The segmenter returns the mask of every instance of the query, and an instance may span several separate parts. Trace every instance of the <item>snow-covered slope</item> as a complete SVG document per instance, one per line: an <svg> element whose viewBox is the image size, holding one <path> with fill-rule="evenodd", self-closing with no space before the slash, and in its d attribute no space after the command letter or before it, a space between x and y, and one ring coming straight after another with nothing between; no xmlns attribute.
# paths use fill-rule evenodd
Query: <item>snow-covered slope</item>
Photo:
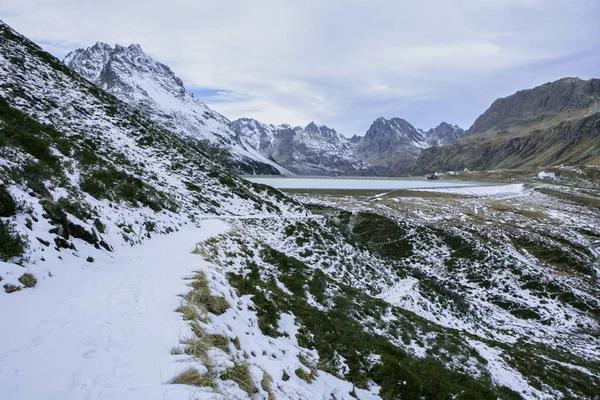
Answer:
<svg viewBox="0 0 600 400"><path fill-rule="evenodd" d="M79 257L82 264L102 253L141 242L155 234L171 232L205 214L255 214L301 210L277 191L239 179L211 159L201 148L145 118L143 114L101 90L66 67L53 57L5 25L0 24L0 61L0 171L1 237L0 260L5 261L0 269L3 285L16 290L28 284L18 281L25 272L32 272L39 279L48 278L54 269L62 267L50 261L53 253L65 258Z"/></svg>
<svg viewBox="0 0 600 400"><path fill-rule="evenodd" d="M303 175L373 175L377 174L367 163L357 160L352 153L353 143L336 131L323 125L319 126L312 122L305 127L292 127L288 125L268 125L252 119L243 118L232 122L232 128L238 136L239 140L249 148L255 149L293 172Z"/></svg>
<svg viewBox="0 0 600 400"><path fill-rule="evenodd" d="M237 172L251 174L258 173L276 174L280 171L286 172L273 162L259 153L247 150L237 139L235 134L230 128L230 121L195 98L193 94L186 90L181 79L177 77L169 67L152 59L136 44L124 47L117 44L114 48L107 44L98 42L93 46L86 49L78 49L68 54L64 60L65 65L121 100L130 104L139 110L147 117L163 127L177 134L184 139L197 141L204 144L205 150L219 155L221 161L227 164Z"/></svg>
<svg viewBox="0 0 600 400"><path fill-rule="evenodd" d="M363 138L358 141L354 149L356 157L369 163L383 173L394 173L416 160L424 149L434 146L446 145L453 142L464 135L464 131L456 126L452 126L446 123L441 123L438 127L425 131L416 128L404 119L398 118L386 119L381 117L375 120Z"/></svg>

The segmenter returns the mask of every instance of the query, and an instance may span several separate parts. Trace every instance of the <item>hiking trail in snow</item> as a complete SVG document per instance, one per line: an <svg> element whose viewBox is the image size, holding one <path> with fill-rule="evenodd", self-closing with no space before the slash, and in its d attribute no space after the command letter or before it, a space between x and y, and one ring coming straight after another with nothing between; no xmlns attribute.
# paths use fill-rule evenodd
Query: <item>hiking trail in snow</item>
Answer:
<svg viewBox="0 0 600 400"><path fill-rule="evenodd" d="M188 291L183 278L201 267L205 261L191 253L196 243L227 231L228 226L223 220L202 220L200 227L185 226L175 233L156 237L144 244L120 251L85 267L66 262L55 275L55 279L45 279L33 290L24 290L5 297L0 305L0 318L5 328L0 331L0 391L5 399L152 399L189 399L195 388L181 385L167 385L180 370L182 365L171 354L171 350L189 331L189 326L174 310L182 303L178 295Z"/></svg>

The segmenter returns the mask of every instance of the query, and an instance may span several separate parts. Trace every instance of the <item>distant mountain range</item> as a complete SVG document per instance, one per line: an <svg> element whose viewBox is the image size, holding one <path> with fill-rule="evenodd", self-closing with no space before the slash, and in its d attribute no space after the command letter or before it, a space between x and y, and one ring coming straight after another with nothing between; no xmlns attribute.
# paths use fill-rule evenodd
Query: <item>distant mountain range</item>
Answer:
<svg viewBox="0 0 600 400"><path fill-rule="evenodd" d="M98 43L86 49L77 49L66 56L64 63L82 76L123 101L133 106L145 116L183 138L197 143L209 154L237 173L253 174L346 175L388 175L421 174L447 170L538 167L560 164L600 163L599 114L600 80L594 79L587 81L575 78L566 78L496 100L486 112L479 117L467 132L457 126L443 122L435 128L425 131L400 118L377 118L364 135L348 138L329 127L312 123L304 127L266 124L250 118L242 118L232 122L195 98L168 66L155 61L136 44L125 47Z"/></svg>
<svg viewBox="0 0 600 400"><path fill-rule="evenodd" d="M426 132L416 129L406 121L395 118L388 121L382 118L375 121L364 137L355 136L350 140L333 129L312 123L304 127L294 127L285 124L276 126L245 118L233 122L206 106L185 89L182 80L175 75L169 67L152 59L136 43L125 47L117 44L113 47L105 43L99 42L89 48L72 51L64 59L65 65L96 85L133 106L149 118L184 138L202 144L205 150L238 173L255 174L344 175L370 175L389 174L415 160L424 148L451 143L465 134L461 128L444 123Z"/></svg>
<svg viewBox="0 0 600 400"><path fill-rule="evenodd" d="M256 120L243 118L235 121L231 125L240 140L247 148L251 148L272 159L285 168L297 174L304 175L374 175L378 174L369 164L356 158L353 153L354 143L336 131L323 125L319 126L312 122L305 127L292 127L288 125L267 125Z"/></svg>
<svg viewBox="0 0 600 400"><path fill-rule="evenodd" d="M425 131L416 128L404 119L398 118L387 119L379 117L371 126L363 138L357 141L354 153L360 159L368 162L372 165L382 174L392 174L416 160L423 150L431 147L444 145L452 143L465 134L464 130L446 123L441 123L438 127Z"/></svg>

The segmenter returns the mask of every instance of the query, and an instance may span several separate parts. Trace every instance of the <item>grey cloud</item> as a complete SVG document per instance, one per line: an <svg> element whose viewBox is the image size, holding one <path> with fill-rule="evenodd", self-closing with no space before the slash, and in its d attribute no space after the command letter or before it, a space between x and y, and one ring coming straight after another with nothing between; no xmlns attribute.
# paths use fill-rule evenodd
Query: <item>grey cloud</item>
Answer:
<svg viewBox="0 0 600 400"><path fill-rule="evenodd" d="M230 119L245 116L258 118L270 123L304 124L313 120L332 126L347 135L364 133L375 117L405 117L419 127L428 128L443 120L467 127L495 98L563 76L580 75L585 78L596 71L600 31L597 22L600 11L600 3L590 1L488 0L423 0L416 2L379 1L243 1L141 1L7 0L0 5L0 17L60 57L74 47L88 46L99 40L111 43L138 43L156 59L169 65L192 88L210 88L225 91L211 105Z"/></svg>

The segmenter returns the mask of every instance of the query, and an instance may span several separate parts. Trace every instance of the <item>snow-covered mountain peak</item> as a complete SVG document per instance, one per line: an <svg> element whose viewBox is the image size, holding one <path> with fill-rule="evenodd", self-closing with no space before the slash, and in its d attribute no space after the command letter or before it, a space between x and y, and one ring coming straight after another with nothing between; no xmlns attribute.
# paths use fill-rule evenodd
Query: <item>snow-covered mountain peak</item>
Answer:
<svg viewBox="0 0 600 400"><path fill-rule="evenodd" d="M386 119L381 117L374 121L374 122L366 133L364 138L357 146L359 151L364 151L373 150L382 151L398 144L412 144L418 147L427 147L425 136L420 132L411 124L407 121L401 118Z"/></svg>
<svg viewBox="0 0 600 400"><path fill-rule="evenodd" d="M139 44L132 44L126 47L118 44L113 47L105 43L99 42L89 48L76 50L68 54L64 61L67 66L105 89L110 89L124 97L139 101L152 102L175 109L180 108L181 104L171 101L165 102L165 95L170 95L178 99L180 103L194 103L195 98L185 88L181 79L177 77L169 67L154 60L144 52ZM197 100L195 105L207 109L209 109Z"/></svg>
<svg viewBox="0 0 600 400"><path fill-rule="evenodd" d="M319 127L316 125L314 121L311 121L305 128L305 130L310 131L319 131Z"/></svg>
<svg viewBox="0 0 600 400"><path fill-rule="evenodd" d="M138 44L132 44L127 48L133 53L144 54L144 53L140 45Z"/></svg>
<svg viewBox="0 0 600 400"><path fill-rule="evenodd" d="M236 135L230 127L230 121L201 102L185 88L183 81L166 65L156 61L142 50L140 44L132 44L127 47L117 44L113 47L105 43L99 42L88 48L75 50L65 57L64 62L68 67L118 98L132 105L151 119L187 140L193 140L205 146L208 153L221 154L223 162L238 172L247 173L261 173L276 174L285 170L254 150L248 151L242 143L238 141Z"/></svg>

